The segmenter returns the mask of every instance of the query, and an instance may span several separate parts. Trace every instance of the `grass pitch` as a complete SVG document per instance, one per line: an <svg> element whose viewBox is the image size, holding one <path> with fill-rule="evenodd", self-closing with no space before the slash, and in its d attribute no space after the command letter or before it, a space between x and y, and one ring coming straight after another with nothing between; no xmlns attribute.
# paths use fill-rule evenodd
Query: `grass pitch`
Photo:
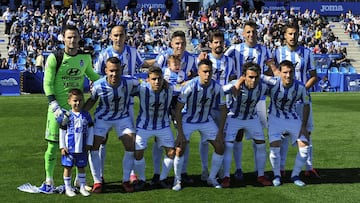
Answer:
<svg viewBox="0 0 360 203"><path fill-rule="evenodd" d="M123 192L121 185L122 172L121 167L123 151L123 146L112 131L109 136L105 169L106 192L102 194L93 194L87 198L78 195L72 199L62 195L31 194L18 191L17 187L27 182L39 186L45 177L43 156L47 146L44 138L47 104L46 96L38 94L13 97L0 97L0 149L1 153L0 186L0 200L6 202L158 202L279 202L360 202L360 93L312 93L315 129L313 133L314 157L314 165L322 176L321 180L304 179L308 186L301 188L297 187L290 182L289 177L285 177L283 186L277 187L261 187L257 185L253 173L253 155L250 141L244 141L243 164L243 170L245 174L245 181L241 183L234 183L231 189L216 189L208 187L200 180L201 168L198 150L199 134L192 135L188 172L196 182L191 185L186 185L182 191L176 192L171 190L151 188L148 184L145 191L128 194ZM146 152L146 176L149 180L152 176L151 147ZM290 175L296 152L296 147L289 149L287 165L287 174ZM58 186L63 183L62 170L60 163L56 167L55 182ZM267 160L267 175L272 176L270 164ZM87 167L87 181L91 184L92 178ZM172 171L169 178L173 177Z"/></svg>

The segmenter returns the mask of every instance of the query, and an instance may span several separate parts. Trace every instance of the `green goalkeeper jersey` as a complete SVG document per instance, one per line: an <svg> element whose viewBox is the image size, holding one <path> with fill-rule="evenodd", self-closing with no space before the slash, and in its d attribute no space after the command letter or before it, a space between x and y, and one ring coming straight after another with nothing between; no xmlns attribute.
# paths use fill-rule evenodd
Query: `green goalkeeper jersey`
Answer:
<svg viewBox="0 0 360 203"><path fill-rule="evenodd" d="M99 74L95 73L93 69L91 55L89 54L78 53L77 55L73 56L64 53L63 59L61 65L57 71L56 69L57 63L56 58L54 54L50 54L47 59L45 67L45 72L43 85L44 91L46 96L54 95L56 99L60 106L66 109L70 109L70 107L67 103L68 95L69 90L77 88L83 91L84 87L84 75L92 81L99 79Z"/></svg>

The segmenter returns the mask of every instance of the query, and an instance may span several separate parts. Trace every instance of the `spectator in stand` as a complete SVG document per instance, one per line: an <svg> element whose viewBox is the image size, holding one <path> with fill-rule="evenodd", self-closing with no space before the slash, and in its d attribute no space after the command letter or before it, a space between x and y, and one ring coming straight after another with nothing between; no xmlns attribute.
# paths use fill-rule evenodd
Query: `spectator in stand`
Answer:
<svg viewBox="0 0 360 203"><path fill-rule="evenodd" d="M10 30L12 23L13 13L11 12L9 7L7 7L5 12L3 13L2 18L4 19L5 23L5 30L4 34L6 35L10 35Z"/></svg>
<svg viewBox="0 0 360 203"><path fill-rule="evenodd" d="M319 81L319 87L321 88L321 92L329 92L331 85L330 86L330 81L329 81L327 76L325 76L327 75L323 76L322 80Z"/></svg>

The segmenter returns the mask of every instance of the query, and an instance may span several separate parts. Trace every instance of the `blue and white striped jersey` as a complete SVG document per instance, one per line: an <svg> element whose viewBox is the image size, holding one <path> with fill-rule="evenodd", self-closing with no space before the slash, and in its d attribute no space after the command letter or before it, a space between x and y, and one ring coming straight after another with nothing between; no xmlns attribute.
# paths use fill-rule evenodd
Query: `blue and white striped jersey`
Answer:
<svg viewBox="0 0 360 203"><path fill-rule="evenodd" d="M248 47L245 43L237 44L230 46L228 50L224 54L230 57L234 60L236 68L237 76L240 77L242 73L242 68L244 63L249 62L253 62L258 64L262 70L262 74L263 73L269 68L266 66L266 62L271 59L271 55L270 50L266 48L266 47L259 44L258 44L254 47Z"/></svg>
<svg viewBox="0 0 360 203"><path fill-rule="evenodd" d="M270 103L268 113L277 117L287 119L300 119L299 115L296 112L296 103L299 102L306 104L310 104L310 95L305 86L301 81L295 80L291 86L287 88L284 87L282 83L281 78L277 77L275 85L271 86L269 94L270 94Z"/></svg>
<svg viewBox="0 0 360 203"><path fill-rule="evenodd" d="M258 117L257 112L256 105L262 97L267 95L268 89L268 85L264 83L260 80L258 84L254 89L248 89L244 83L241 86L240 92L238 96L233 95L231 89L237 81L238 80L233 80L227 85L223 86L223 87L225 94L232 94L231 100L230 99L229 111L228 115L232 118L237 118L243 120L253 119Z"/></svg>
<svg viewBox="0 0 360 203"><path fill-rule="evenodd" d="M209 121L210 112L212 108L213 108L215 104L220 105L226 105L226 99L222 88L220 84L213 80L211 82L207 87L200 86L199 75L191 80L183 87L180 96L179 94L178 102L185 104L183 111L183 119L188 123L203 123Z"/></svg>
<svg viewBox="0 0 360 203"><path fill-rule="evenodd" d="M184 52L181 59L181 69L186 73L185 76L186 76L185 80L187 80L187 75L190 71L191 72L197 73L197 68L196 59L193 55L186 51L184 51ZM172 55L172 49L168 49L170 50L166 52L168 53L160 54L158 55L155 60L156 60L156 64L161 68L163 68L167 67L167 60L170 55Z"/></svg>
<svg viewBox="0 0 360 203"><path fill-rule="evenodd" d="M119 86L114 88L107 83L107 77L103 77L95 82L91 91L91 99L98 100L96 99L100 98L100 100L97 108L95 112L95 119L111 120L115 120L124 118L129 116L129 106L132 96L131 96L137 89L139 85L139 81L135 78L130 76L121 76L121 80Z"/></svg>
<svg viewBox="0 0 360 203"><path fill-rule="evenodd" d="M294 65L295 69L295 79L300 81L304 83L304 84L308 81L307 75L311 70L315 70L315 67L313 67L312 62L311 52L309 49L302 46L298 46L298 47L295 51L291 51L287 46L283 46L276 49L274 54L274 59L276 64L279 65L282 61L287 60L291 61Z"/></svg>
<svg viewBox="0 0 360 203"><path fill-rule="evenodd" d="M136 122L136 127L142 129L157 130L162 129L170 126L169 109L173 95L173 86L169 84L169 88L163 90L157 93L153 91L149 83L141 83L138 89L137 96L139 97L139 101L140 105L139 112Z"/></svg>
<svg viewBox="0 0 360 203"><path fill-rule="evenodd" d="M90 114L87 111L75 112L70 111L70 115L68 123L65 130L60 128L59 141L59 145L60 149L63 148L67 148L69 153L81 153L85 151L84 146L88 145L92 146L94 137L93 126L94 124Z"/></svg>
<svg viewBox="0 0 360 203"><path fill-rule="evenodd" d="M219 59L215 58L211 53L209 55L208 53L208 58L212 63L213 64L212 68L213 72L213 76L212 79L216 81L221 85L224 85L228 83L229 81L229 76L232 75L236 75L235 66L234 60L230 57L224 55Z"/></svg>
<svg viewBox="0 0 360 203"><path fill-rule="evenodd" d="M106 60L111 57L118 57L124 67L123 71L123 75L129 75L134 76L134 74L138 72L139 68L143 65L144 61L144 60L140 55L136 48L127 45L126 44L122 53L120 53L114 50L112 46L110 46L104 50L100 53L96 62L94 66L94 70L100 75L105 76L105 68Z"/></svg>

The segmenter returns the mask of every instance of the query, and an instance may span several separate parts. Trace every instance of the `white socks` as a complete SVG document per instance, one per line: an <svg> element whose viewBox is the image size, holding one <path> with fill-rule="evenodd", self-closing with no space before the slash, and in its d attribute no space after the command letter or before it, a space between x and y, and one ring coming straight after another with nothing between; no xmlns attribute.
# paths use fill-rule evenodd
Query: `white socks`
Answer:
<svg viewBox="0 0 360 203"><path fill-rule="evenodd" d="M232 155L234 144L235 143L229 142L225 142L224 161L223 159L223 163L224 175L226 177L230 177L230 173L231 165Z"/></svg>
<svg viewBox="0 0 360 203"><path fill-rule="evenodd" d="M146 181L145 172L145 167L146 167L145 163L145 159L143 158L140 160L134 160L134 167L135 171L139 174L137 174L140 181L141 180Z"/></svg>
<svg viewBox="0 0 360 203"><path fill-rule="evenodd" d="M160 177L160 180L163 180L167 178L169 172L172 168L174 164L174 160L169 158L170 157L165 156L164 161L163 159L162 169Z"/></svg>
<svg viewBox="0 0 360 203"><path fill-rule="evenodd" d="M214 152L212 156L211 167L210 173L209 175L209 179L215 179L217 174L218 173L223 161L224 155L220 155Z"/></svg>
<svg viewBox="0 0 360 203"><path fill-rule="evenodd" d="M233 151L235 164L236 165L236 169L242 169L242 155L243 143L241 142L236 142L235 140L234 145Z"/></svg>
<svg viewBox="0 0 360 203"><path fill-rule="evenodd" d="M262 176L264 175L264 171L266 163L266 144L264 143L262 144L256 144L255 158L256 160L255 164L257 169L258 175L258 176Z"/></svg>
<svg viewBox="0 0 360 203"><path fill-rule="evenodd" d="M281 176L280 173L280 147L270 147L270 151L269 156L270 162L272 166L272 171L273 169L274 176Z"/></svg>
<svg viewBox="0 0 360 203"><path fill-rule="evenodd" d="M306 162L308 155L308 153L309 147L307 146L303 147L299 147L298 152L296 157L295 162L291 176L291 177L298 176L299 176L300 172L301 172L302 168Z"/></svg>
<svg viewBox="0 0 360 203"><path fill-rule="evenodd" d="M122 163L123 167L123 182L125 182L129 181L130 177L130 173L133 168L134 164L134 152L126 151L125 152Z"/></svg>
<svg viewBox="0 0 360 203"><path fill-rule="evenodd" d="M208 170L208 156L209 146L208 142L201 142L200 141L199 146L200 157L202 165L202 170Z"/></svg>
<svg viewBox="0 0 360 203"><path fill-rule="evenodd" d="M154 167L153 171L154 169L154 174L160 174L160 168L162 155L163 151L161 147L158 147L157 142L154 142L153 144L152 151L153 167Z"/></svg>
<svg viewBox="0 0 360 203"><path fill-rule="evenodd" d="M280 151L281 160L280 163L280 170L285 170L286 160L288 151L289 139L288 141L289 137L290 136L285 136L287 137L282 138L281 142Z"/></svg>
<svg viewBox="0 0 360 203"><path fill-rule="evenodd" d="M89 163L91 171L93 177L94 183L102 183L101 176L100 168L101 162L98 149L97 151L90 151L90 156Z"/></svg>
<svg viewBox="0 0 360 203"><path fill-rule="evenodd" d="M181 176L184 160L184 156L178 157L179 156L175 156L174 161L174 168L175 178L174 182L176 183L176 182L181 180Z"/></svg>

